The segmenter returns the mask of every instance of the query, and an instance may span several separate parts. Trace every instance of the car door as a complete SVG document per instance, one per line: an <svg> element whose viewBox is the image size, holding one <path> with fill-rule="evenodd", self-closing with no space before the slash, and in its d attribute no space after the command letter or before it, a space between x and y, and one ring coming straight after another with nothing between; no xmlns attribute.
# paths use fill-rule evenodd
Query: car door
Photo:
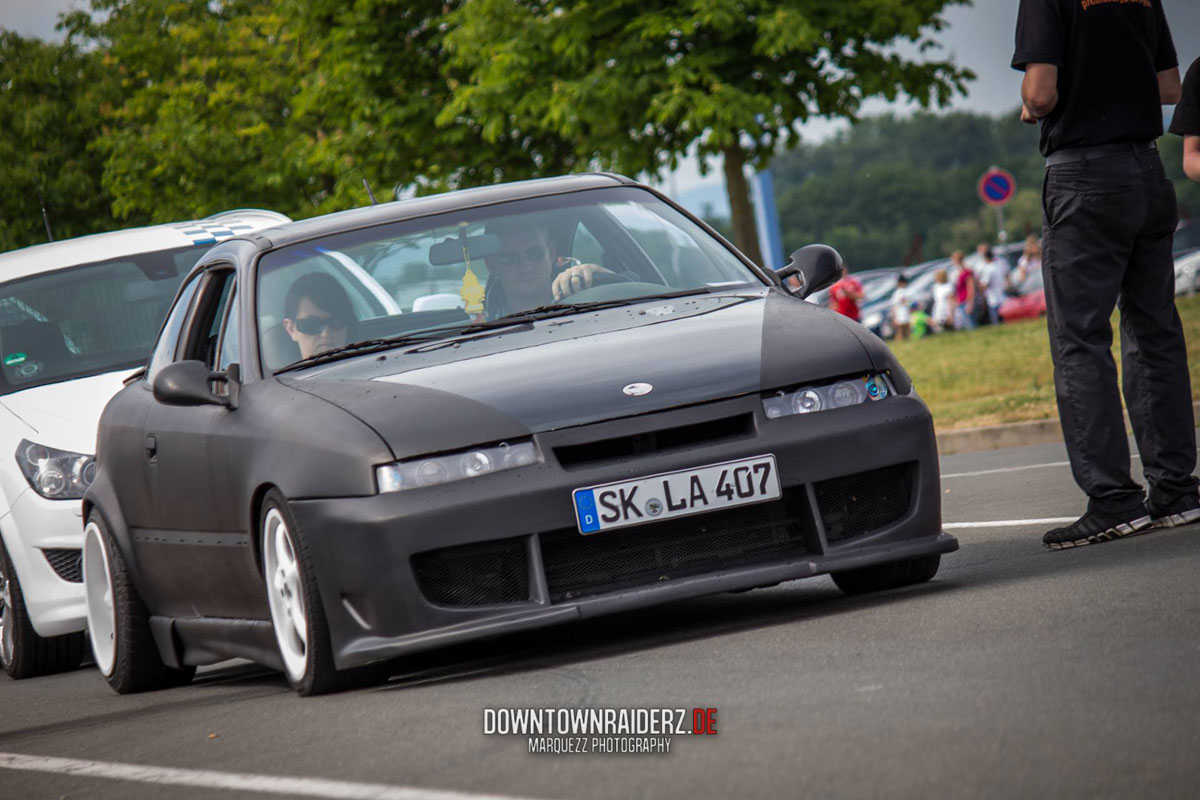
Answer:
<svg viewBox="0 0 1200 800"><path fill-rule="evenodd" d="M146 452L155 523L153 535L144 537L143 548L169 551L160 575L172 585L159 587L166 604L157 612L175 616L245 617L266 606L249 551L251 544L246 515L231 490L231 445L241 421L235 409L220 405L176 406L155 402L147 415L145 432ZM200 287L176 360L202 360L215 372L236 362L240 336L236 274L228 265L217 265L208 271Z"/></svg>

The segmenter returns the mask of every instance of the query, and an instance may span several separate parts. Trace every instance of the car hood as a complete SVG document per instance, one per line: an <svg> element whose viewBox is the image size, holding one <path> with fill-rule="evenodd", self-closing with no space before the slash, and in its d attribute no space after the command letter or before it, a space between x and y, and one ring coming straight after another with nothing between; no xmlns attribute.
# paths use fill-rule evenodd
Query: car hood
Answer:
<svg viewBox="0 0 1200 800"><path fill-rule="evenodd" d="M58 449L89 454L94 453L98 421L106 404L122 387L124 378L128 376L130 370L123 370L34 387L0 397L0 404L32 429L31 434L38 443Z"/></svg>
<svg viewBox="0 0 1200 800"><path fill-rule="evenodd" d="M864 345L865 330L835 313L774 290L675 299L580 314L487 333L480 338L448 344L443 342L346 360L321 368L280 376L285 383L341 406L378 430L400 458L731 397L879 368ZM649 393L632 395L623 389L633 384L649 384Z"/></svg>

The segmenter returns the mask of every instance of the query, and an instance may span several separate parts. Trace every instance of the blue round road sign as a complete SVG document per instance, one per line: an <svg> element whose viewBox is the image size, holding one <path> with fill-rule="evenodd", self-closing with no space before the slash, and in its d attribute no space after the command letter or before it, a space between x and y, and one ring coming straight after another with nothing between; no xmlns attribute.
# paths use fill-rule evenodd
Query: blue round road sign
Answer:
<svg viewBox="0 0 1200 800"><path fill-rule="evenodd" d="M1012 174L1005 170L997 168L993 168L984 173L978 184L978 194L984 203L991 206L1002 206L1011 201L1016 191L1016 181Z"/></svg>

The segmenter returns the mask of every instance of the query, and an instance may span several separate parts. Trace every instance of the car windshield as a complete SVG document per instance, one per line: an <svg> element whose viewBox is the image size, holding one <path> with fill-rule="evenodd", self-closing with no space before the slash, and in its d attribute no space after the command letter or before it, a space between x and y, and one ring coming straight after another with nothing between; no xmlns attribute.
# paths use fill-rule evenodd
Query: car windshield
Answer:
<svg viewBox="0 0 1200 800"><path fill-rule="evenodd" d="M448 337L470 328L580 311L593 306L633 303L666 294L710 291L764 283L735 254L700 226L647 191L629 186L509 202L335 234L264 254L258 266L257 316L263 365L270 371L345 348L359 341L385 347L388 340L411 336Z"/></svg>
<svg viewBox="0 0 1200 800"><path fill-rule="evenodd" d="M132 255L17 279L0 284L0 395L50 383L144 365L181 279L208 248L203 246Z"/></svg>

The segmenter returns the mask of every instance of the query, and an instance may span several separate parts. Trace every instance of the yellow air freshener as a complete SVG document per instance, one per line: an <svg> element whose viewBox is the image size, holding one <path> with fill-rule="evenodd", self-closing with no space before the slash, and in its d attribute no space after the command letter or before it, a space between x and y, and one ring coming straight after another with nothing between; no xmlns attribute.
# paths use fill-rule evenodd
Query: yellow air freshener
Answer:
<svg viewBox="0 0 1200 800"><path fill-rule="evenodd" d="M463 277L460 294L465 304L465 311L472 316L482 314L484 307L483 303L485 295L485 289L468 265Z"/></svg>

